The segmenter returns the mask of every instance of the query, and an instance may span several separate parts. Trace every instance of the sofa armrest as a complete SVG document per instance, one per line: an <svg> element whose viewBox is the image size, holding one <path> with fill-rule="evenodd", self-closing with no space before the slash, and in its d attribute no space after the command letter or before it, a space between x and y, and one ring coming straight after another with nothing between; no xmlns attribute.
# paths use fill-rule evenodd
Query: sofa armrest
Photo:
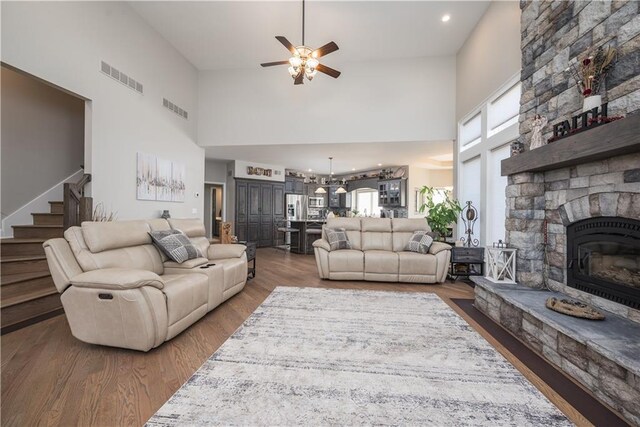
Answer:
<svg viewBox="0 0 640 427"><path fill-rule="evenodd" d="M163 263L165 268L184 269L192 269L203 265L208 263L210 261L206 258L199 257L201 258L196 258L185 261L183 263L179 263L170 260Z"/></svg>
<svg viewBox="0 0 640 427"><path fill-rule="evenodd" d="M313 247L316 248L320 248L325 250L329 252L330 250L330 246L329 242L324 239L318 239L313 242Z"/></svg>
<svg viewBox="0 0 640 427"><path fill-rule="evenodd" d="M160 276L150 271L144 270L120 268L108 268L106 269L101 269L85 272L76 276L71 279L71 285L76 287L89 288L95 288L113 290L120 290L133 289L148 286L152 286L159 289L163 289L164 284Z"/></svg>
<svg viewBox="0 0 640 427"><path fill-rule="evenodd" d="M448 244L440 242L433 242L429 250L429 254L435 255L445 250L451 250L451 246Z"/></svg>
<svg viewBox="0 0 640 427"><path fill-rule="evenodd" d="M242 257L246 250L246 246L241 244L215 244L208 247L207 255L208 259L213 260L221 259L238 258Z"/></svg>

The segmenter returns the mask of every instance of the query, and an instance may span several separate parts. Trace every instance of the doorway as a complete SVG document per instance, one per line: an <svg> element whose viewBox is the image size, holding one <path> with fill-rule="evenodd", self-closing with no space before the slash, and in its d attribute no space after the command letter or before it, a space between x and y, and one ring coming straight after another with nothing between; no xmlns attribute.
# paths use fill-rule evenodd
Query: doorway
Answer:
<svg viewBox="0 0 640 427"><path fill-rule="evenodd" d="M204 219L207 236L214 241L218 240L219 242L221 235L221 226L225 219L225 183L205 183L205 206Z"/></svg>

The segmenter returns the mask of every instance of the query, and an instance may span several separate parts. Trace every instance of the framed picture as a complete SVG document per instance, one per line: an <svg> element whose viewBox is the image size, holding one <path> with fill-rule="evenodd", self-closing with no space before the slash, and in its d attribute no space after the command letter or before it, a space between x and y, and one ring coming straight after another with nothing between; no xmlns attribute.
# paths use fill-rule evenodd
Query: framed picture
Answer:
<svg viewBox="0 0 640 427"><path fill-rule="evenodd" d="M184 202L186 193L186 169L185 164L159 158L154 155L142 153L137 153L136 162L137 167L136 178L136 196L137 200L152 200L174 202Z"/></svg>
<svg viewBox="0 0 640 427"><path fill-rule="evenodd" d="M156 158L155 156L142 153L137 153L137 200L156 200L156 183L157 169Z"/></svg>

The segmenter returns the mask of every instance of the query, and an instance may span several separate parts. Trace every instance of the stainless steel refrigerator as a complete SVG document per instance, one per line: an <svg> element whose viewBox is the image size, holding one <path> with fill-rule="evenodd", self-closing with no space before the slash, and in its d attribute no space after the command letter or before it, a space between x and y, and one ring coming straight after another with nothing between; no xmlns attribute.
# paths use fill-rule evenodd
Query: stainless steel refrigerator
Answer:
<svg viewBox="0 0 640 427"><path fill-rule="evenodd" d="M304 195L298 195L288 194L286 196L285 207L287 215L287 219L291 221L298 220L307 220L307 210L308 196Z"/></svg>

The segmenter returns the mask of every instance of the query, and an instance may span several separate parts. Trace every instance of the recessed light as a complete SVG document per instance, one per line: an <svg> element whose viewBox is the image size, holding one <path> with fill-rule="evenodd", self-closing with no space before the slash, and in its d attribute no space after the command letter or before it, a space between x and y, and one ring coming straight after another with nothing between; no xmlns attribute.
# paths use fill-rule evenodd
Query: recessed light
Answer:
<svg viewBox="0 0 640 427"><path fill-rule="evenodd" d="M382 165L382 163L378 163L378 166L381 167Z"/></svg>
<svg viewBox="0 0 640 427"><path fill-rule="evenodd" d="M309 167L308 172L312 172L312 169L310 168Z"/></svg>
<svg viewBox="0 0 640 427"><path fill-rule="evenodd" d="M357 169L353 168L350 170L354 171Z"/></svg>
<svg viewBox="0 0 640 427"><path fill-rule="evenodd" d="M451 19L450 15L447 14L445 15L441 18L442 22L447 22Z"/></svg>

